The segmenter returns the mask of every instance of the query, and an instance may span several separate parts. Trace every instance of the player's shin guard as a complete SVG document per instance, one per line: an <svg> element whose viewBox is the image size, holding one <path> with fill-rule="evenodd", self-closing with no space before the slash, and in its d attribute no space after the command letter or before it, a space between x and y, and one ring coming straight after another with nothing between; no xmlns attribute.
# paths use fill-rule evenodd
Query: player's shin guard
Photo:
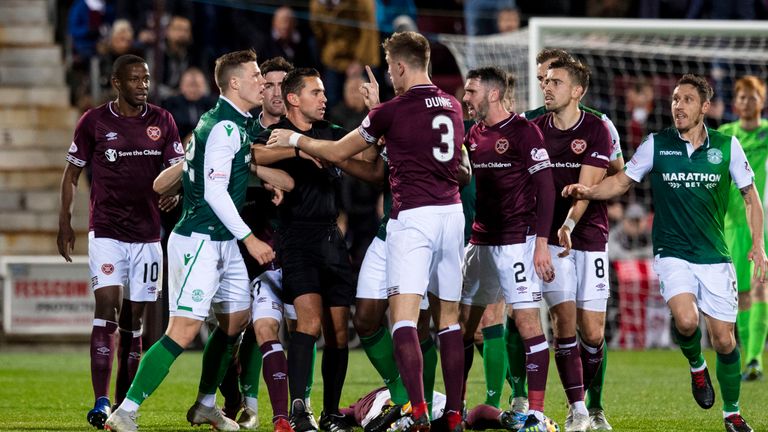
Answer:
<svg viewBox="0 0 768 432"><path fill-rule="evenodd" d="M199 395L214 395L214 403L210 405L210 397L204 400L198 399L202 404L210 407L215 406L215 396L217 388L229 368L231 364L235 346L239 335L228 336L221 328L216 327L209 338L204 349L202 363L202 368L199 389Z"/></svg>
<svg viewBox="0 0 768 432"><path fill-rule="evenodd" d="M747 363L753 360L757 361L760 370L763 370L763 352L765 348L765 341L768 334L768 303L762 302L754 302L751 308L750 325L749 325L751 337L747 350L746 357Z"/></svg>
<svg viewBox="0 0 768 432"><path fill-rule="evenodd" d="M244 397L258 398L258 396L262 366L262 353L256 341L254 329L249 327L243 335L239 350L240 376L240 391Z"/></svg>
<svg viewBox="0 0 768 432"><path fill-rule="evenodd" d="M323 356L321 368L324 386L323 393L323 410L325 414L334 414L338 413L340 399L348 367L349 350L347 346L341 347L330 347L326 345L323 351Z"/></svg>
<svg viewBox="0 0 768 432"><path fill-rule="evenodd" d="M603 403L603 391L608 360L608 351L604 341L603 346L603 354L602 361L591 383L587 388L587 407L589 410L602 409L604 408Z"/></svg>
<svg viewBox="0 0 768 432"><path fill-rule="evenodd" d="M557 338L555 346L555 359L558 372L569 403L571 405L584 399L583 371L576 336L567 338Z"/></svg>
<svg viewBox="0 0 768 432"><path fill-rule="evenodd" d="M123 406L129 400L139 405L157 388L169 372L171 366L184 349L169 337L165 335L159 340L145 353L143 360L140 364L135 378L127 393Z"/></svg>
<svg viewBox="0 0 768 432"><path fill-rule="evenodd" d="M296 331L292 334L289 345L287 360L289 380L289 388L291 401L298 399L303 401L307 395L307 388L309 379L314 363L313 359L314 355L313 352L317 338L309 334Z"/></svg>
<svg viewBox="0 0 768 432"><path fill-rule="evenodd" d="M604 342L601 342L598 347L593 347L581 341L580 354L583 372L583 383L585 390L589 388L602 365L604 350Z"/></svg>
<svg viewBox="0 0 768 432"><path fill-rule="evenodd" d="M413 321L399 321L393 325L393 340L395 347L395 358L399 369L401 373L401 378L406 389L413 408L413 417L418 418L422 415L426 414L426 405L424 397L424 390L422 378L423 372L423 359L419 345L418 336L416 325Z"/></svg>
<svg viewBox="0 0 768 432"><path fill-rule="evenodd" d="M428 413L431 418L434 387L435 383L436 371L437 362L438 358L436 346L432 338L429 337L420 343L423 361L423 383L426 401L428 409Z"/></svg>
<svg viewBox="0 0 768 432"><path fill-rule="evenodd" d="M500 400L507 369L507 356L498 354L504 352L504 328L503 324L498 324L482 329L484 343L483 347L484 351L483 357L486 385L487 389L486 394L485 404L498 408L500 404Z"/></svg>
<svg viewBox="0 0 768 432"><path fill-rule="evenodd" d="M740 352L737 346L731 353L725 354L717 353L716 371L717 379L720 385L720 390L723 401L723 411L729 413L734 413L739 411L739 399L741 383L740 362Z"/></svg>
<svg viewBox="0 0 768 432"><path fill-rule="evenodd" d="M280 417L288 418L288 388L287 361L281 344L278 340L274 340L263 343L260 348L260 351L263 356L263 374L270 398L273 414L273 423Z"/></svg>
<svg viewBox="0 0 768 432"><path fill-rule="evenodd" d="M527 377L528 387L529 409L532 411L544 412L544 401L548 371L550 358L549 355L549 346L543 334L523 341L526 352L526 357L525 366Z"/></svg>
<svg viewBox="0 0 768 432"><path fill-rule="evenodd" d="M90 342L91 376L93 390L95 399L102 397L109 397L109 391L115 347L115 332L118 328L117 323L100 319L94 319Z"/></svg>
<svg viewBox="0 0 768 432"><path fill-rule="evenodd" d="M704 363L704 359L702 355L701 344L701 331L698 327L693 334L686 336L680 333L673 321L673 334L675 341L679 346L683 354L688 361L691 368L700 368Z"/></svg>
<svg viewBox="0 0 768 432"><path fill-rule="evenodd" d="M408 397L402 382L394 357L394 352L392 338L388 330L384 327L380 327L373 335L365 337L360 337L361 344L368 358L383 380L390 392L393 403L402 405L408 402Z"/></svg>
<svg viewBox="0 0 768 432"><path fill-rule="evenodd" d="M464 383L461 372L464 368L464 357L461 353L462 341L461 329L458 323L449 326L439 331L438 335L440 342L440 352L442 369L446 392L446 402L445 411L461 412L463 405L463 391Z"/></svg>
<svg viewBox="0 0 768 432"><path fill-rule="evenodd" d="M523 341L513 319L508 316L506 324L505 338L507 354L508 368L507 380L512 388L512 397L528 397L526 382L526 372L525 368L526 358L526 350L524 346Z"/></svg>

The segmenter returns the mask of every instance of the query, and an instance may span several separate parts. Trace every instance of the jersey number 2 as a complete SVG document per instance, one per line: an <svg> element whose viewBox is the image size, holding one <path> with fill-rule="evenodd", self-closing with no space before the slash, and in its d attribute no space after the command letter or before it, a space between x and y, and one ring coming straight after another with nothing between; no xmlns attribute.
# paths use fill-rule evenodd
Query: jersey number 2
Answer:
<svg viewBox="0 0 768 432"><path fill-rule="evenodd" d="M447 162L453 159L454 153L454 128L451 119L445 115L441 114L434 117L432 123L432 128L442 132L444 125L446 131L440 135L440 143L445 146L444 150L441 145L433 147L433 155L439 162Z"/></svg>

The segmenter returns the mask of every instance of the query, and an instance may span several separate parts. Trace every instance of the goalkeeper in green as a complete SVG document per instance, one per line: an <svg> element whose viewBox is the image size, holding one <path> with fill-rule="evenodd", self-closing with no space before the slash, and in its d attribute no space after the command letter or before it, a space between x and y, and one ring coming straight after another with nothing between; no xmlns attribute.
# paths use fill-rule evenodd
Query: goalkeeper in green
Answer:
<svg viewBox="0 0 768 432"><path fill-rule="evenodd" d="M737 330L745 365L742 377L743 381L753 381L763 377L763 364L762 355L768 331L768 307L766 291L766 285L757 281L752 278L752 264L745 258L752 246L752 242L744 211L744 202L733 185L730 194L724 229L726 242L733 259L737 280L739 309L736 322ZM759 196L763 199L766 180L766 161L768 157L768 120L761 118L766 96L766 87L762 80L755 76L744 76L737 81L734 88L734 110L739 117L738 121L722 125L718 130L726 134L736 137L742 145L747 158L754 171L756 188Z"/></svg>

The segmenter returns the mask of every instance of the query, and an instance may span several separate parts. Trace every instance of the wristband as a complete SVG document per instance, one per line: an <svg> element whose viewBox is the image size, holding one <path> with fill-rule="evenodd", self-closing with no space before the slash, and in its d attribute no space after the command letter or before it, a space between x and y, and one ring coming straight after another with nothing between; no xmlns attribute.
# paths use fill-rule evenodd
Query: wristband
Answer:
<svg viewBox="0 0 768 432"><path fill-rule="evenodd" d="M298 133L294 132L289 138L289 144L293 147L297 148L298 150L298 142L302 135Z"/></svg>
<svg viewBox="0 0 768 432"><path fill-rule="evenodd" d="M563 227L567 227L572 233L576 224L576 223L573 219L569 218L568 218L564 221L563 226Z"/></svg>

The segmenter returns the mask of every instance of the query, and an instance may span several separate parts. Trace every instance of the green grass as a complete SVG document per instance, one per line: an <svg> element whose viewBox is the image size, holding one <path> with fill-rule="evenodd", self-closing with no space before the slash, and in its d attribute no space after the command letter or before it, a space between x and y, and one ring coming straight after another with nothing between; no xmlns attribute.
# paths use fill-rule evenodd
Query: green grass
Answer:
<svg viewBox="0 0 768 432"><path fill-rule="evenodd" d="M704 411L697 407L690 394L689 377L684 359L678 351L610 352L610 358L605 402L608 416L616 431L723 431L719 400L714 409ZM0 430L27 431L47 430L51 431L90 430L84 416L92 404L87 350L45 351L0 353ZM187 352L178 359L164 383L142 406L139 422L143 431L192 430L184 420L186 411L195 399L200 369L201 352ZM376 374L361 350L351 352L350 367L341 402L350 403L380 384ZM742 388L743 414L757 432L768 430L768 417L764 408L768 403L768 382L745 383ZM566 411L565 399L553 361L550 367L547 397L547 414L562 424ZM478 356L470 378L468 400L470 407L482 401L484 392L482 361ZM261 383L260 412L262 430L269 431L270 408L265 386ZM322 400L319 355L313 392L313 405L319 414ZM714 377L714 354L707 351L706 356Z"/></svg>

